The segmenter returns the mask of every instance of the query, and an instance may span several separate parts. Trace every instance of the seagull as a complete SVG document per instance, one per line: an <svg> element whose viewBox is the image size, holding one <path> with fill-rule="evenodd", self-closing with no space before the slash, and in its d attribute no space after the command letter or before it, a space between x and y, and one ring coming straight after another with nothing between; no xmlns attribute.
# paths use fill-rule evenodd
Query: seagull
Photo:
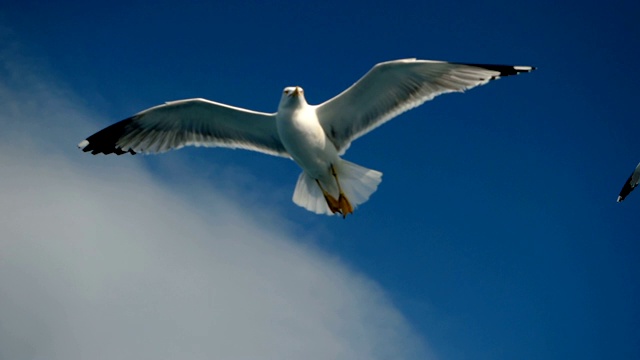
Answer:
<svg viewBox="0 0 640 360"><path fill-rule="evenodd" d="M640 182L640 162L635 169L631 174L628 179L624 184L621 190L617 199L617 202L622 202Z"/></svg>
<svg viewBox="0 0 640 360"><path fill-rule="evenodd" d="M285 86L276 113L264 113L232 106L200 98L171 101L145 110L101 130L79 143L78 147L93 154L159 153L188 146L224 147L246 149L291 159L302 169L293 194L293 203L317 214L340 215L344 218L358 206L367 201L381 182L382 173L341 159L353 141L402 113L418 106L440 94L464 91L502 77L533 71L533 66L519 66L468 64L410 58L379 63L343 92L319 105L309 105L305 99L304 90L299 86Z"/></svg>

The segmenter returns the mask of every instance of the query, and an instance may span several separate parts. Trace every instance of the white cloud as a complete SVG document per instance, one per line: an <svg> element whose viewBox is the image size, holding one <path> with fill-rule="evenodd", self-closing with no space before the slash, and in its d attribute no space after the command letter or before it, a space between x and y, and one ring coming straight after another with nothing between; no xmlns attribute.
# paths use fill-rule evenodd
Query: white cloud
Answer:
<svg viewBox="0 0 640 360"><path fill-rule="evenodd" d="M0 358L7 359L356 359L425 358L425 346L377 285L321 251L294 239L284 220L273 214L267 226L259 216L239 207L213 187L200 184L187 194L176 192L156 180L134 158L94 157L75 150L75 144L99 125L85 121L93 116L72 94L23 63L15 62L5 49L0 54L0 94L0 121L4 126L0 138ZM197 197L208 201L191 201Z"/></svg>

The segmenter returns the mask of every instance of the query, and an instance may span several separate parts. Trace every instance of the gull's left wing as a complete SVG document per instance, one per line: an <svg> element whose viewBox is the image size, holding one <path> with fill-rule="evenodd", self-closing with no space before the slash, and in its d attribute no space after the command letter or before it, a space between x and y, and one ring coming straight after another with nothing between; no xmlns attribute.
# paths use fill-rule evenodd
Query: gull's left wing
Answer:
<svg viewBox="0 0 640 360"><path fill-rule="evenodd" d="M203 99L188 99L169 102L143 111L129 118L114 124L92 135L78 145L83 151L95 154L156 153L180 148L184 146L214 146L252 150L279 156L290 157L280 140L276 127L275 114L262 113L235 107Z"/></svg>
<svg viewBox="0 0 640 360"><path fill-rule="evenodd" d="M531 66L480 65L470 64L461 64L438 61L407 59L378 63L357 82L340 94L316 107L316 113L325 132L341 154L345 152L351 142L396 116L444 93L459 92L484 84L499 77L513 75L534 70Z"/></svg>

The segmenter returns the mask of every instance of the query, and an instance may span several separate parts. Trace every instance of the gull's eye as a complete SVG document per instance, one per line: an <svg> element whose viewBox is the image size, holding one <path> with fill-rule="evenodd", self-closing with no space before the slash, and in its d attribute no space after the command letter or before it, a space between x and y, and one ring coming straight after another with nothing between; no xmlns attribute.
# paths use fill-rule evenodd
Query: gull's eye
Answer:
<svg viewBox="0 0 640 360"><path fill-rule="evenodd" d="M288 90L284 90L284 93L288 95L290 92L290 90L286 89Z"/></svg>

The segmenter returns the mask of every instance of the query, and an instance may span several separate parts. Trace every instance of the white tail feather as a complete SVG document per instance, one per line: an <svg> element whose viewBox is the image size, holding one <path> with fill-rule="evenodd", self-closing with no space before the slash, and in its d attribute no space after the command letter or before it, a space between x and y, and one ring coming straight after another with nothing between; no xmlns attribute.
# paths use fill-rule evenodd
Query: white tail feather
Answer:
<svg viewBox="0 0 640 360"><path fill-rule="evenodd" d="M320 189L313 178L303 171L299 176L293 197L293 202L298 205L314 213L331 215L332 214L328 206Z"/></svg>
<svg viewBox="0 0 640 360"><path fill-rule="evenodd" d="M382 173L375 170L368 169L353 163L341 159L335 168L342 190L354 209L359 205L367 201L371 195L376 191L378 186L382 180ZM293 202L298 205L314 213L332 215L320 188L317 184L316 180L303 171L300 175L293 196ZM338 198L337 187L331 175L332 182L321 181L324 188L335 197Z"/></svg>

